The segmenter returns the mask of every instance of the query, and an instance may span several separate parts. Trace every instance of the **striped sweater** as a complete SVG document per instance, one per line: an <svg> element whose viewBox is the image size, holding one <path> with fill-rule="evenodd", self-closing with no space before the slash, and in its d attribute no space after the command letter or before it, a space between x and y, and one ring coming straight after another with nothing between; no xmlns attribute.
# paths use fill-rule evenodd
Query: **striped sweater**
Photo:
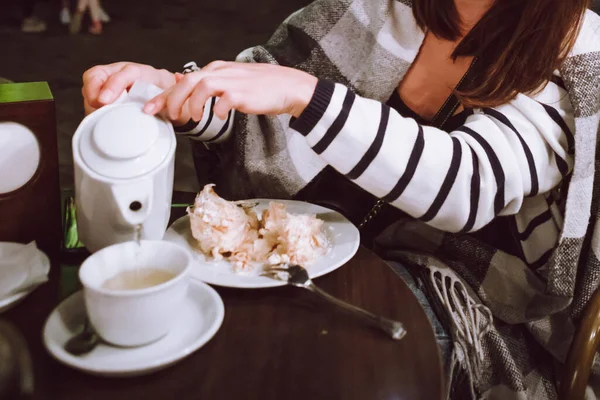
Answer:
<svg viewBox="0 0 600 400"><path fill-rule="evenodd" d="M600 113L600 17L588 10L575 45L558 72L569 93L565 95L557 78L537 95L519 95L514 101L491 110L475 110L464 125L475 133L437 131L400 116L390 109L384 130L379 129L384 106L418 54L425 33L416 24L409 0L316 0L281 24L267 43L244 52L239 61L278 64L300 69L335 84L329 101L309 107L323 113L308 134L287 116L230 115L231 133L223 132L218 146L192 142L199 174L212 173L223 195L239 199L254 196L289 199L304 189L330 163L346 175L354 170L375 178L367 186L378 195L387 196L408 170L412 153L421 155L403 191L393 203L422 218L441 192L449 192L435 216L426 224L415 219L400 221L381 239L385 257L421 268L426 282L437 290L425 291L449 322L457 361L449 385L459 398L556 399L555 361L564 362L574 332L600 282L600 191L600 155L597 151ZM445 232L431 226L457 231L465 229L470 215L474 215L473 231L497 214L513 214L496 221L514 221L511 236L521 241L522 254L517 258L476 238L494 229L483 229L474 235ZM402 136L389 170L380 166L387 164L390 141ZM349 88L355 95L347 116L341 110ZM470 184L479 189L478 202L472 201ZM202 135L214 137L221 130L207 130ZM313 148L320 142L325 149L319 155ZM357 167L368 153L369 166ZM569 131L575 133L574 156ZM452 164L457 176L451 175L444 186ZM324 82L319 86L331 91L331 84ZM477 204L477 212L471 213L471 204ZM340 157L347 148L357 149ZM202 166L218 166L205 172ZM595 373L600 372L600 363L595 363ZM215 161L203 163L203 156ZM354 181L365 183L361 175ZM569 176L560 184L564 172Z"/></svg>
<svg viewBox="0 0 600 400"><path fill-rule="evenodd" d="M304 139L315 155L366 190L410 215L444 231L453 232L476 232L498 216L515 215L516 229L515 235L523 244L521 258L534 267L543 265L549 257L558 237L560 225L559 213L551 208L550 194L573 168L574 128L573 110L562 81L558 75L541 92L530 96L521 94L514 100L499 107L475 109L464 125L451 132L420 124L411 118L405 118L392 108L378 101L359 96L345 86L320 79L310 104L298 119L289 121L289 129ZM202 121L178 130L193 139L215 143L228 140L233 132L233 110L225 120L218 119L211 111L217 99L207 101ZM302 158L303 151L297 158L292 155L297 170L312 164Z"/></svg>

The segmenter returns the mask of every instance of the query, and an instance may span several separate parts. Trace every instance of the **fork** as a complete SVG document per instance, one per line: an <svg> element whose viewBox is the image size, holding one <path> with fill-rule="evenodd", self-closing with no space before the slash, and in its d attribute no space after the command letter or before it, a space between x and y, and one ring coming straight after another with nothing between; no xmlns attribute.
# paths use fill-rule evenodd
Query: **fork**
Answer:
<svg viewBox="0 0 600 400"><path fill-rule="evenodd" d="M406 335L406 331L402 323L385 318L345 302L329 294L314 284L310 278L306 269L298 265L280 265L266 268L261 275L273 279L283 281L290 285L306 289L319 295L326 300L366 321L375 327L381 329L393 339L400 340Z"/></svg>

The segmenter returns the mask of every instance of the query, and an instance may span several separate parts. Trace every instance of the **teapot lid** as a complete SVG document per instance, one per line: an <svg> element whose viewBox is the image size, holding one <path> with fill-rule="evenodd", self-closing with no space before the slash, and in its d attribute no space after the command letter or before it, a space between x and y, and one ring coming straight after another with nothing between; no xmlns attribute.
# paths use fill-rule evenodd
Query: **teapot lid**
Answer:
<svg viewBox="0 0 600 400"><path fill-rule="evenodd" d="M94 172L107 178L128 179L141 176L151 171L157 167L169 156L175 143L174 132L169 123L160 118L146 114L142 110L143 103L125 103L105 107L89 115L80 128L81 132L75 133L79 138L78 148L83 162Z"/></svg>

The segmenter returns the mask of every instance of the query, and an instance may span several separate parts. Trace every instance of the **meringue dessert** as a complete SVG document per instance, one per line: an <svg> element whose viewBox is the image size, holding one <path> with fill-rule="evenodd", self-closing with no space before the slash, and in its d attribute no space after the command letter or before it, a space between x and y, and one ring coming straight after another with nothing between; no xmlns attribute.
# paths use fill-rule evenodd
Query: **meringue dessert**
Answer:
<svg viewBox="0 0 600 400"><path fill-rule="evenodd" d="M327 252L328 242L322 231L323 221L312 215L296 215L288 213L284 204L273 201L261 215L257 214L254 208L246 207L238 203L228 201L218 196L211 185L207 185L196 197L194 205L188 209L192 234L202 252L216 260L227 259L232 262L234 272L244 273L261 272L265 265L294 264L308 267Z"/></svg>

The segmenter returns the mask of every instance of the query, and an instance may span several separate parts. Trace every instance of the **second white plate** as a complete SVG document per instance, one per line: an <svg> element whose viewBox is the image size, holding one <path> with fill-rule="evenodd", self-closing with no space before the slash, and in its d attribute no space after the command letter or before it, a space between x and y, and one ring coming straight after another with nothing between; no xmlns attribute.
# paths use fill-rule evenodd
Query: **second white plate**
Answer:
<svg viewBox="0 0 600 400"><path fill-rule="evenodd" d="M294 201L256 199L248 202L258 202L257 213L267 209L269 202L274 201L285 204L288 212L295 214L313 214L324 221L323 229L331 247L327 254L320 258L313 264L307 267L310 277L315 278L331 272L348 262L356 253L360 244L360 235L358 229L342 215L332 210L313 204ZM228 260L216 261L204 255L199 249L191 233L189 217L184 216L173 223L166 233L164 239L178 244L190 251L195 264L191 272L192 276L210 284L227 287L242 288L262 288L284 286L283 282L256 275L236 273L232 271L231 264Z"/></svg>

